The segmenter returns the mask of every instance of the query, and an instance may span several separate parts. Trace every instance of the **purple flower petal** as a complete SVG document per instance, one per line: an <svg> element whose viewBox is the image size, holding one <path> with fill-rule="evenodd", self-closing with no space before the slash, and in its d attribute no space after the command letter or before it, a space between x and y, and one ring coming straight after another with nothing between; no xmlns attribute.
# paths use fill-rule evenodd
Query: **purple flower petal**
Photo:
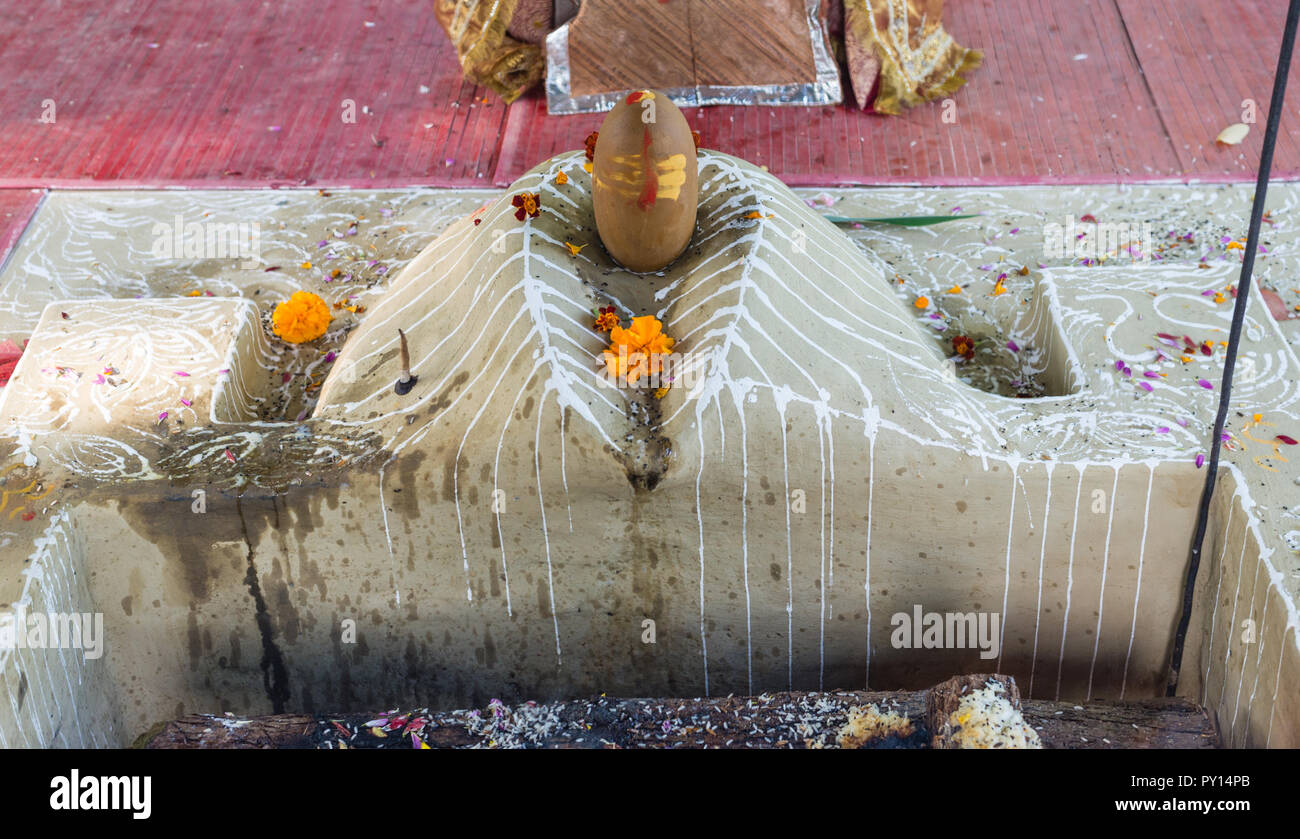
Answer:
<svg viewBox="0 0 1300 839"><path fill-rule="evenodd" d="M1124 369L1124 364L1122 360L1116 360L1115 367L1118 372L1122 372Z"/></svg>
<svg viewBox="0 0 1300 839"><path fill-rule="evenodd" d="M1013 340L1011 340L1006 343L1007 348L1013 352L1019 352L1020 348L1018 344Z"/></svg>
<svg viewBox="0 0 1300 839"><path fill-rule="evenodd" d="M1195 459L1195 464L1198 469L1202 467L1204 463L1205 459L1204 454L1198 454Z"/></svg>
<svg viewBox="0 0 1300 839"><path fill-rule="evenodd" d="M1152 379L1160 379L1161 377L1159 373L1151 370L1143 371L1143 375L1147 378Z"/></svg>
<svg viewBox="0 0 1300 839"><path fill-rule="evenodd" d="M1154 389L1153 387L1149 382L1141 381L1137 384L1146 391L1151 393Z"/></svg>
<svg viewBox="0 0 1300 839"><path fill-rule="evenodd" d="M1170 433L1171 429L1168 427L1161 427L1157 429L1157 433L1166 434Z"/></svg>
<svg viewBox="0 0 1300 839"><path fill-rule="evenodd" d="M1213 390L1214 385L1207 380L1202 378L1203 379L1198 379L1198 384L1202 387L1209 390Z"/></svg>

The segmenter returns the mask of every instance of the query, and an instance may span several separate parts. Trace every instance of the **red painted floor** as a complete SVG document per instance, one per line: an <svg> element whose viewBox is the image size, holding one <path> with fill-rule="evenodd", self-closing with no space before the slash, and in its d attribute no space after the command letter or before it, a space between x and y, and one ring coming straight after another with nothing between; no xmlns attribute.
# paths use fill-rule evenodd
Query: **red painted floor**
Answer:
<svg viewBox="0 0 1300 839"><path fill-rule="evenodd" d="M303 185L442 186L503 185L556 151L577 148L600 116L548 117L539 94L507 108L485 90L463 83L449 42L434 21L429 0L248 2L244 0L64 0L57 4L8 4L0 29L0 188ZM744 156L795 185L916 182L930 184L1080 183L1175 179L1248 180L1257 157L1285 4L1266 0L952 0L945 10L947 28L959 42L985 49L986 63L956 95L957 122L945 124L940 106L922 107L899 117L874 117L850 108L696 108L687 114L709 147ZM1240 119L1241 101L1256 100L1258 127L1239 148L1216 148L1212 140L1221 128ZM1300 130L1286 125L1274 167L1279 178L1300 177ZM40 121L46 99L56 105L53 123ZM355 103L356 123L344 122L344 99ZM1300 85L1293 79L1291 102L1300 102Z"/></svg>
<svg viewBox="0 0 1300 839"><path fill-rule="evenodd" d="M0 267L4 266L7 257L14 247L40 203L44 191L21 189L0 189Z"/></svg>

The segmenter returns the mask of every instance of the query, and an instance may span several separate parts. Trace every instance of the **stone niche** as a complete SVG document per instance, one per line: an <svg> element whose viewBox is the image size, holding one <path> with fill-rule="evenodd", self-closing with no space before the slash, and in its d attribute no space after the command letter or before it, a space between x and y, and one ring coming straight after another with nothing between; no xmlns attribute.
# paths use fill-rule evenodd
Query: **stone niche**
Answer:
<svg viewBox="0 0 1300 839"><path fill-rule="evenodd" d="M0 425L19 424L31 433L103 434L117 427L242 422L257 418L250 383L263 372L258 360L268 352L256 305L244 299L216 298L160 300L76 300L51 302L45 309L9 384L0 391Z"/></svg>

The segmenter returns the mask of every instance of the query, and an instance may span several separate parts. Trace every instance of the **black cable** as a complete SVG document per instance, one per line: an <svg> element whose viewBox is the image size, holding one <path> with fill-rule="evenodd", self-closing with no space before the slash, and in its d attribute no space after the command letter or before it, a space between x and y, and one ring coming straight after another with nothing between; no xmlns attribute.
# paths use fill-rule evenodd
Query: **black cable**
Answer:
<svg viewBox="0 0 1300 839"><path fill-rule="evenodd" d="M1283 109L1285 92L1300 12L1300 0L1290 0L1274 82L1250 219L1248 238L1239 279L1226 355L1208 469L1201 497L1184 588L1182 611L1175 637L1166 694L1173 697L1177 689L1186 637L1191 616L1194 592L1217 474L1223 432L1229 409L1234 368L1240 336L1250 296L1249 292L1275 144Z"/></svg>

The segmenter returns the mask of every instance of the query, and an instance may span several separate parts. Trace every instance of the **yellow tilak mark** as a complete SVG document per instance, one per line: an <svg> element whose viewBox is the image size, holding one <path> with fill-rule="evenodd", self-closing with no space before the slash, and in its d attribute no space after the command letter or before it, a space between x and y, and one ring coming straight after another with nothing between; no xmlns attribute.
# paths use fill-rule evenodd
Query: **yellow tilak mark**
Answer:
<svg viewBox="0 0 1300 839"><path fill-rule="evenodd" d="M9 517L11 520L20 512L26 508L22 505L20 505L10 512Z"/></svg>
<svg viewBox="0 0 1300 839"><path fill-rule="evenodd" d="M28 498L29 500L36 501L40 500L47 496L53 492L54 487L51 485L50 487L46 488L46 490L39 495L29 495Z"/></svg>
<svg viewBox="0 0 1300 839"><path fill-rule="evenodd" d="M657 195L659 199L677 200L680 195L680 189L685 184L686 178L685 166L686 160L684 154L673 154L665 159L656 163L656 167L659 172L659 189Z"/></svg>
<svg viewBox="0 0 1300 839"><path fill-rule="evenodd" d="M1261 458L1267 458L1276 459L1282 462L1289 462L1288 458L1281 454L1281 444L1274 440L1262 440L1253 436L1249 430L1252 425L1272 426L1276 424L1259 419L1245 425L1241 433L1243 437L1254 442L1270 447L1273 455L1259 455L1252 458L1255 464L1269 471L1279 472L1276 468L1261 462ZM1257 417L1262 415L1256 414Z"/></svg>
<svg viewBox="0 0 1300 839"><path fill-rule="evenodd" d="M622 156L615 156L611 159L616 168L606 177L596 179L596 185L613 189L625 198L634 199L639 198L642 185L641 174L641 154ZM686 160L684 154L674 154L656 162L658 185L655 199L679 200L680 191L686 180Z"/></svg>
<svg viewBox="0 0 1300 839"><path fill-rule="evenodd" d="M25 494L37 485L37 481L33 480L28 486L21 490L13 490L5 491L0 497L0 511L3 511L6 507L10 496L17 494Z"/></svg>

